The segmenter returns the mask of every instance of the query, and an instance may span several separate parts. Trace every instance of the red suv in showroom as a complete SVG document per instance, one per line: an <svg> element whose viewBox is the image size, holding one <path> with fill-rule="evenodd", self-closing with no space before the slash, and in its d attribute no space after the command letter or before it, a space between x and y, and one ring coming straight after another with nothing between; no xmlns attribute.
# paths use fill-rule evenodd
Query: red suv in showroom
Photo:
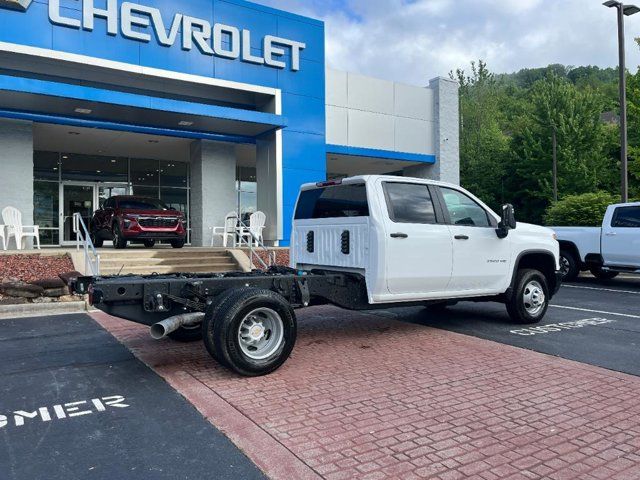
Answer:
<svg viewBox="0 0 640 480"><path fill-rule="evenodd" d="M106 200L102 207L94 213L90 223L90 234L95 247L102 247L104 240L112 240L115 248L120 249L126 248L128 242L144 244L148 248L152 248L157 241L169 241L173 248L181 248L185 245L186 233L186 220L183 213L169 207L157 199L134 196L115 196Z"/></svg>

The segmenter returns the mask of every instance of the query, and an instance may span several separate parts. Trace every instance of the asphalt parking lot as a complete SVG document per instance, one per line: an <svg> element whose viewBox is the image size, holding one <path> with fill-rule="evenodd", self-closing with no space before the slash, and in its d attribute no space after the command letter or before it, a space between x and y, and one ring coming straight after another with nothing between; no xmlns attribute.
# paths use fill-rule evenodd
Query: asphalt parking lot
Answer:
<svg viewBox="0 0 640 480"><path fill-rule="evenodd" d="M208 422L183 398L111 336L84 314L0 321L0 381L3 389L0 398L0 479L14 480L128 479L209 479L212 471L216 477L233 480L264 478L257 468L223 435Z"/></svg>
<svg viewBox="0 0 640 480"><path fill-rule="evenodd" d="M465 302L449 308L444 312L426 314L422 308L402 308L372 313L477 337L635 375L640 376L640 278L631 276L603 282L584 275L574 282L563 285L544 318L539 324L518 326L511 323L502 305L490 303L477 303Z"/></svg>
<svg viewBox="0 0 640 480"><path fill-rule="evenodd" d="M640 452L637 396L640 380L617 372L640 376L640 314L638 307L640 278L621 279L603 283L586 278L562 287L545 319L538 325L512 325L502 305L461 303L442 313L416 307L372 312L350 312L332 307L316 307L300 312L298 345L286 365L270 376L251 379L237 377L211 359L202 345L150 340L147 328L100 314L56 316L0 321L0 466L0 479L134 479L265 478L261 470L273 479L406 478L467 478L482 472L482 478L640 478Z"/></svg>

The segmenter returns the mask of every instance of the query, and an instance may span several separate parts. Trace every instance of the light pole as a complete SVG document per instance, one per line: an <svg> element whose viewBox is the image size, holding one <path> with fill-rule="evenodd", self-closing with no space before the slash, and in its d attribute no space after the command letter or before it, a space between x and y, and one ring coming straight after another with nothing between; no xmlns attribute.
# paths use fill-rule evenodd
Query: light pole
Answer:
<svg viewBox="0 0 640 480"><path fill-rule="evenodd" d="M619 66L619 74L620 78L619 82L620 96L620 126L621 148L621 196L623 202L628 202L628 182L627 129L626 79L625 39L624 34L624 15L629 16L640 12L640 8L634 5L625 5L618 1L610 0L603 3L603 5L617 10L618 28Z"/></svg>
<svg viewBox="0 0 640 480"><path fill-rule="evenodd" d="M557 152L557 130L554 124L552 127L553 131L552 132L552 143L553 165L553 196L554 202L558 202L558 175Z"/></svg>

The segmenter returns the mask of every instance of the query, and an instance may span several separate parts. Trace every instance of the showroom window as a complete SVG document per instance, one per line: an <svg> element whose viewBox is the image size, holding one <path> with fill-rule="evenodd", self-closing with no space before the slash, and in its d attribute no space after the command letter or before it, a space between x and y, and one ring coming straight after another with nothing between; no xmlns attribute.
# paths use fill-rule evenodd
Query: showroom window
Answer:
<svg viewBox="0 0 640 480"><path fill-rule="evenodd" d="M94 155L86 155L57 152L34 151L34 223L40 226L42 245L59 245L74 238L67 227L70 222L67 216L71 215L73 209L67 207L72 200L65 202L65 192L68 196L77 187L89 188L93 193L93 200L88 211L96 210L109 196L127 193L161 199L170 206L183 212L188 220L188 233L187 242L190 243L190 201L189 164L184 162ZM83 214L86 224L91 218ZM60 225L61 213L65 225Z"/></svg>

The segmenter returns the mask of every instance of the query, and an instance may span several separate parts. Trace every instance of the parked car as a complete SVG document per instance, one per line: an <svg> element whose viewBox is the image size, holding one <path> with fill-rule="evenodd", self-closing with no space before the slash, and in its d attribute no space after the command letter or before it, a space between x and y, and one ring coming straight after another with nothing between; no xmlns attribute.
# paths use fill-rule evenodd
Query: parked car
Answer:
<svg viewBox="0 0 640 480"><path fill-rule="evenodd" d="M506 205L499 216L476 197L459 186L426 180L391 176L360 176L337 181L302 185L295 211L291 245L291 268L274 267L265 272L229 272L222 275L192 274L80 278L73 287L77 292L89 294L89 301L98 308L112 315L150 326L153 338L169 337L180 341L203 340L213 358L242 375L251 376L269 374L285 362L296 341L296 309L328 303L351 310L364 310L406 305L422 305L436 311L460 301L488 301L504 303L513 323L540 323L560 285L558 269L559 247L552 229L515 222L513 207Z"/></svg>
<svg viewBox="0 0 640 480"><path fill-rule="evenodd" d="M596 277L600 279L613 279L620 273L633 273L640 274L640 203L611 204L607 210L602 223L602 227L551 227L556 231L561 249L561 269L564 279L569 281L575 279L581 271L589 270Z"/></svg>
<svg viewBox="0 0 640 480"><path fill-rule="evenodd" d="M128 242L144 244L148 248L152 248L157 241L169 241L173 248L181 248L185 245L186 233L186 221L183 213L169 207L157 199L135 196L115 196L106 200L102 208L94 212L90 225L91 238L95 247L102 247L104 240L112 240L115 248L120 249L126 248Z"/></svg>

